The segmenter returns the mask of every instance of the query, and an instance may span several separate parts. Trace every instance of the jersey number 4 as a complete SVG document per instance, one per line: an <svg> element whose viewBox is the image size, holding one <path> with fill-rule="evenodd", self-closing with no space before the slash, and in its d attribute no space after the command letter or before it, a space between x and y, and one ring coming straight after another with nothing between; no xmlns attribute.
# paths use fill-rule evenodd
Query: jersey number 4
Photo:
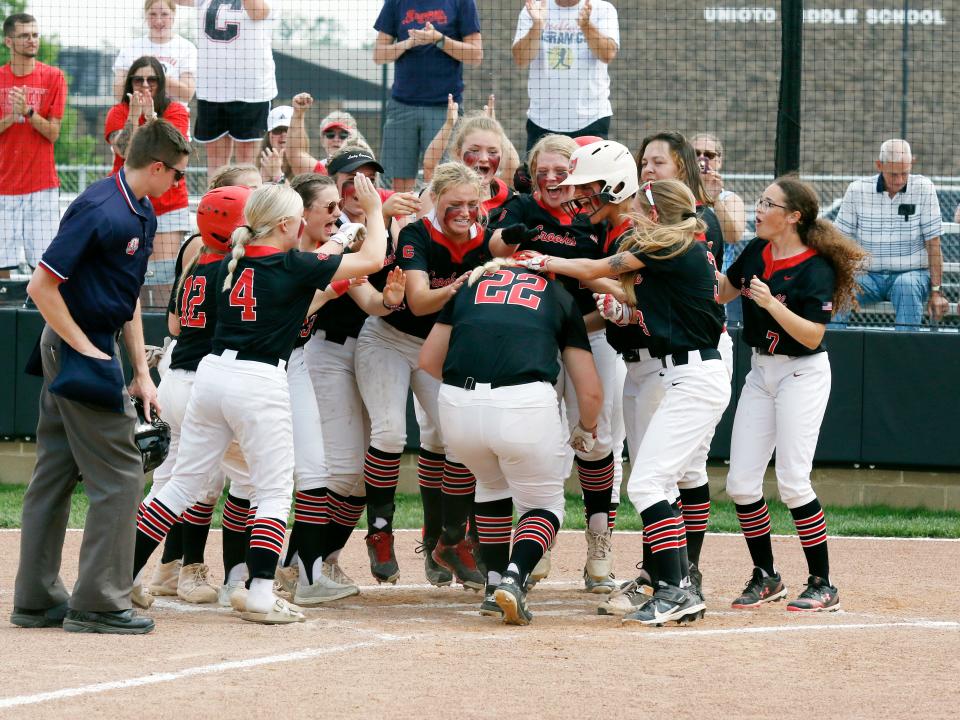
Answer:
<svg viewBox="0 0 960 720"><path fill-rule="evenodd" d="M240 26L238 22L220 22L219 14L222 7L238 12L242 11L242 0L212 0L207 8L204 19L204 32L211 40L219 42L231 42L237 38Z"/></svg>
<svg viewBox="0 0 960 720"><path fill-rule="evenodd" d="M180 322L182 328L204 328L206 324L206 313L198 311L205 298L207 277L202 276L188 276L184 281L182 297L180 305L181 309Z"/></svg>
<svg viewBox="0 0 960 720"><path fill-rule="evenodd" d="M256 308L256 300L253 289L254 273L254 268L245 268L235 280L230 290L229 303L231 307L237 307L241 308L241 321L255 321L257 317Z"/></svg>
<svg viewBox="0 0 960 720"><path fill-rule="evenodd" d="M547 281L541 276L528 273L521 273L518 277L512 270L500 269L493 277L481 281L478 286L475 300L475 304L504 304L517 305L535 310L539 307L542 298L536 293L541 293L547 288ZM515 278L519 281L508 291L504 288L513 282Z"/></svg>

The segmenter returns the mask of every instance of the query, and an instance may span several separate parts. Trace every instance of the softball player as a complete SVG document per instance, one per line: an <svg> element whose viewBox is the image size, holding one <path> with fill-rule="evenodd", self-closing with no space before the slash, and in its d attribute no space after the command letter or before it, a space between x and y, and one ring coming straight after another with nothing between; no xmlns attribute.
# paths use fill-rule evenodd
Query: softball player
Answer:
<svg viewBox="0 0 960 720"><path fill-rule="evenodd" d="M702 597L690 588L683 517L674 501L677 481L700 460L704 440L713 432L730 397L729 377L716 348L723 325L723 313L717 303L716 266L705 245L696 239L705 227L696 217L694 197L685 185L673 179L645 185L636 202L641 212L634 227L620 240L620 252L604 260L570 259L539 256L525 261L528 266L590 280L614 273L622 276L621 281L631 307L630 321L651 337L652 355L660 360L663 396L642 437L632 438L637 448L627 492L643 520L650 547L657 586L651 599L623 618L623 622L657 626L669 621L690 621L701 617L705 608ZM577 202L598 211L601 196L616 188L603 181L589 182L588 167L581 176L578 162L569 183L577 185ZM590 154L592 145L582 150Z"/></svg>
<svg viewBox="0 0 960 720"><path fill-rule="evenodd" d="M358 176L355 191L369 214L370 234L361 251L350 256L331 257L294 250L304 226L301 196L286 186L264 185L252 193L244 211L248 223L234 232L231 259L221 264L217 290L217 321L212 352L200 362L182 430L180 451L171 481L157 493L152 492L144 502L138 524L134 573L139 574L152 549L161 541L176 517L194 502L235 435L248 462L258 510L251 526L247 562L250 578L247 596L238 602L244 620L272 624L303 621L303 614L273 594L273 579L283 540L293 487L294 461L290 399L285 366L316 290L325 288L332 280L357 276L380 269L385 255L386 233L380 218L380 200L371 182Z"/></svg>
<svg viewBox="0 0 960 720"><path fill-rule="evenodd" d="M594 361L603 384L604 405L599 419L598 439L592 451L575 455L585 508L587 553L583 576L586 587L591 592L609 593L617 586L612 575L613 558L611 544L614 510L611 503L619 501L619 488L622 478L622 455L625 435L620 404L625 373L624 364L606 338L604 321L598 312L590 289L571 278L563 278L562 282L577 302L588 330ZM536 187L532 195L520 195L494 215L494 224L504 229L492 236L491 251L498 256L510 255L519 250L530 250L572 258L598 258L604 256L600 238L606 233L603 225L594 225L582 214L568 215L562 205L573 197L573 187L561 184L568 177L571 158L579 144L569 137L550 134L541 138L530 151L527 163ZM575 390L567 372L560 374L557 390L564 402L568 424L575 426L579 418ZM518 244L508 244L503 237L517 233L509 227L518 224L534 230L531 237L522 239ZM546 575L546 568L540 566L534 580ZM568 451L567 476L573 459ZM633 188L637 184L634 171Z"/></svg>
<svg viewBox="0 0 960 720"><path fill-rule="evenodd" d="M489 214L507 204L516 194L498 174L503 163L503 177L512 178L518 162L517 153L499 122L486 113L480 113L461 119L448 149L451 160L457 161L476 171L481 179L481 198L483 210ZM432 178L433 169L430 157L441 152L452 131L453 126L448 111L448 122L436 137L425 155L424 164L425 177ZM424 196L424 213L432 209L429 196ZM453 119L457 117L458 108L451 98Z"/></svg>
<svg viewBox="0 0 960 720"><path fill-rule="evenodd" d="M562 285L518 268L507 268L511 260L489 262L471 275L472 284L445 306L424 345L419 359L422 368L443 381L439 395L439 413L448 450L457 454L477 477L476 512L482 554L487 570L487 584L481 614L501 614L506 623L526 626L531 620L524 589L527 577L554 539L562 523L564 511L564 436L555 390L560 353L577 390L580 419L570 440L580 450L588 453L596 439L597 419L602 403L602 388L593 361L581 311ZM514 505L519 516L511 550L510 537Z"/></svg>
<svg viewBox="0 0 960 720"><path fill-rule="evenodd" d="M426 575L433 584L449 584L449 575L440 575L436 566L444 566L466 586L481 590L484 584L464 532L472 501L475 480L468 470L454 458L445 456L436 421L438 381L418 368L418 353L440 310L463 284L466 272L488 257L488 237L479 222L481 181L477 173L459 163L447 163L437 168L429 191L435 211L402 229L395 261L406 272L406 307L382 318L368 317L356 343L356 372L359 389L370 417L371 437L364 464L369 534L366 538L372 573L379 582L395 582L400 573L393 548L392 520L400 460L406 437L406 399L410 387L431 422L433 439L422 429L420 466L421 492L424 502Z"/></svg>
<svg viewBox="0 0 960 720"><path fill-rule="evenodd" d="M701 239L707 242L718 268L722 266L724 251L724 238L721 225L714 210L714 203L707 193L696 152L684 136L676 132L661 132L644 138L636 158L642 181L676 179L687 185L697 201L697 214L707 227ZM702 453L705 462L690 469L679 482L680 502L687 534L687 547L690 563L691 578L702 595L702 577L699 569L701 549L706 532L711 504L706 465L706 453ZM725 331L720 336L719 351L732 378L733 356L733 345L731 336ZM704 442L708 453L712 436Z"/></svg>
<svg viewBox="0 0 960 720"><path fill-rule="evenodd" d="M838 590L830 581L825 517L810 480L813 457L831 386L830 366L823 338L832 314L855 304L856 275L867 254L859 246L842 235L830 221L818 219L819 207L815 190L795 177L782 177L766 188L756 205L756 236L720 280L720 299L727 303L739 294L743 296L744 340L753 349L752 364L738 403L732 435L730 465L726 489L736 506L737 515L755 568L734 608L752 608L785 597L787 591L774 565L768 508L763 496L763 476L775 447L779 496L791 511L808 565L807 587L786 608L793 611L833 611L840 608Z"/></svg>
<svg viewBox="0 0 960 720"><path fill-rule="evenodd" d="M287 557L298 555L299 583L286 579L298 605L313 605L359 593L358 587L342 570L336 560L360 517L365 502L362 479L362 461L365 439L363 410L353 373L355 338L367 314L387 314L387 304L401 305L404 293L404 275L398 267L389 272L380 270L369 281L347 289L349 296L331 300L309 317L301 330L288 369L294 420L294 447L297 454L299 441L309 446L303 451L304 468L298 462L295 501L295 519ZM336 221L340 211L339 193L332 178L315 174L298 175L290 184L303 198L307 225L299 246L305 251L320 249L331 254L342 254L350 232L355 238L349 249L358 252L363 241L363 227L352 223L337 230ZM334 334L327 345L328 330L333 324L354 318L359 314L348 350L346 334L340 344Z"/></svg>
<svg viewBox="0 0 960 720"><path fill-rule="evenodd" d="M153 472L153 492L158 492L170 480L179 450L181 430L199 362L212 348L217 306L215 289L219 267L230 247L230 235L244 221L243 208L251 192L247 187L227 186L205 193L198 206L196 219L204 248L181 273L170 302L167 328L178 340L171 353L170 367L163 376L157 392L165 404L167 422L171 428L171 442L167 460ZM156 571L150 590L153 595L173 594L188 602L203 603L218 601L218 592L208 581L209 568L202 561L214 507L223 489L224 477L222 468L216 468L198 502L184 512L175 525L178 529L179 545L172 548L177 554L167 560L168 544L164 549L165 556ZM234 584L245 571L243 556L247 510L249 506L249 478L246 472L231 473L231 490L227 500L223 534L225 580L223 594L228 596L232 574Z"/></svg>

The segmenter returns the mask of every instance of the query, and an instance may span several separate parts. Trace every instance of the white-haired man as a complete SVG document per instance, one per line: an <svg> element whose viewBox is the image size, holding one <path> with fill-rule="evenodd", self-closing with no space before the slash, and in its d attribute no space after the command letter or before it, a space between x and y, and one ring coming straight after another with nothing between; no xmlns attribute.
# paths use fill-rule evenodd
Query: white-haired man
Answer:
<svg viewBox="0 0 960 720"><path fill-rule="evenodd" d="M889 300L895 308L897 330L912 330L921 324L925 303L933 321L938 321L949 307L941 291L943 261L940 242L942 226L940 206L933 183L924 176L911 174L913 158L909 143L901 139L889 139L882 144L876 165L879 174L854 181L848 186L836 220L837 226L871 253L867 272L860 276L861 291L858 297L861 304Z"/></svg>

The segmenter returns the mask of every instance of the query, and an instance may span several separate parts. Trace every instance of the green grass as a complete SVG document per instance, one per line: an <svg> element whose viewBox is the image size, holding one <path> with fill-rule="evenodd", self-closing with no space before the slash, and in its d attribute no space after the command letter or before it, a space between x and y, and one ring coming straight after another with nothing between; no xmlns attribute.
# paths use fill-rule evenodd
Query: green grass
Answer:
<svg viewBox="0 0 960 720"><path fill-rule="evenodd" d="M831 507L826 508L829 534L836 535L953 538L960 538L960 512L936 511L921 509L899 509L882 506L854 507ZM15 528L20 526L22 498L26 487L15 485L0 485L0 528ZM420 528L422 515L419 496L402 494L397 496L396 528ZM732 502L718 501L713 503L708 530L716 532L740 532ZM791 534L795 532L788 510L780 502L769 502L773 532L779 534ZM565 529L583 529L584 521L581 499L574 495L567 495ZM72 499L69 527L76 528L82 527L87 507L87 498L79 486ZM629 503L619 505L617 528L623 530L640 530L642 526L638 515ZM220 527L222 498L214 514L214 527ZM361 519L360 528L365 527L365 520Z"/></svg>

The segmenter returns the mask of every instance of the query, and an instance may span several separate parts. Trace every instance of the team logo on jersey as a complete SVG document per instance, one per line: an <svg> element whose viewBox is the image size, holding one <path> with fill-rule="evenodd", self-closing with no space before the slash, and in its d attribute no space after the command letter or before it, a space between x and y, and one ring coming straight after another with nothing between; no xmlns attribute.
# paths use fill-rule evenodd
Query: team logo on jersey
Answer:
<svg viewBox="0 0 960 720"><path fill-rule="evenodd" d="M138 237L134 237L129 240L126 246L126 254L133 256L139 248L140 240Z"/></svg>
<svg viewBox="0 0 960 720"><path fill-rule="evenodd" d="M412 259L414 256L414 246L408 245L403 247L402 252L402 256L406 259Z"/></svg>
<svg viewBox="0 0 960 720"><path fill-rule="evenodd" d="M318 260L319 261L323 261L329 259L330 256L327 254L319 252L315 253L315 254Z"/></svg>

